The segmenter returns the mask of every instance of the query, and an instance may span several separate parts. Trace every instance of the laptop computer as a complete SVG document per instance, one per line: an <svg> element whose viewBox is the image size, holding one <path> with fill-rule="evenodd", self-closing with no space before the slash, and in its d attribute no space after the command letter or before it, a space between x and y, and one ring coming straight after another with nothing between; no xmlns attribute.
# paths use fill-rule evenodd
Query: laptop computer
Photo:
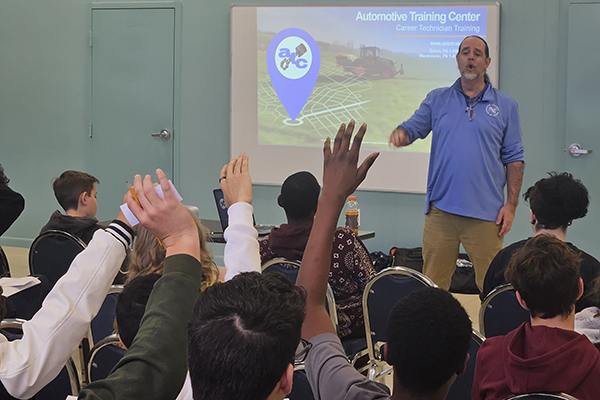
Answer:
<svg viewBox="0 0 600 400"><path fill-rule="evenodd" d="M223 193L221 189L214 189L213 192L221 225L222 231L223 233L228 225L228 218L227 207L225 202ZM253 214L254 227L257 231L259 236L265 236L269 234L272 228L277 227L279 225L260 224L256 224L255 219Z"/></svg>

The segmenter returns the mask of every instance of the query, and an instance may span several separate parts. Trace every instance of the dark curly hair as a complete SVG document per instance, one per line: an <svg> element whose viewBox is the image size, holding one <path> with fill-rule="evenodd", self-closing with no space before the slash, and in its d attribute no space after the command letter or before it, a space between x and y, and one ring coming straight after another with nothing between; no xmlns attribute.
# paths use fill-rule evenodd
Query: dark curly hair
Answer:
<svg viewBox="0 0 600 400"><path fill-rule="evenodd" d="M411 293L395 305L390 314L387 330L389 354L397 380L403 388L416 397L432 394L441 388L460 368L466 357L470 344L472 332L471 322L467 313L460 303L448 292L439 288L425 288Z"/></svg>
<svg viewBox="0 0 600 400"><path fill-rule="evenodd" d="M8 184L10 181L6 176L4 172L4 169L0 163L0 185L8 185Z"/></svg>
<svg viewBox="0 0 600 400"><path fill-rule="evenodd" d="M584 217L587 213L589 204L589 198L588 191L581 181L573 178L572 174L564 172L562 173L550 172L548 178L541 179L526 191L523 195L524 200L529 202L530 207L534 214L536 219L535 226L538 229L566 229L569 224L572 220Z"/></svg>
<svg viewBox="0 0 600 400"><path fill-rule="evenodd" d="M302 171L290 175L283 183L281 189L281 193L278 199L278 203L285 211L287 218L304 219L309 217L311 213L316 211L321 187L314 175L306 171Z"/></svg>

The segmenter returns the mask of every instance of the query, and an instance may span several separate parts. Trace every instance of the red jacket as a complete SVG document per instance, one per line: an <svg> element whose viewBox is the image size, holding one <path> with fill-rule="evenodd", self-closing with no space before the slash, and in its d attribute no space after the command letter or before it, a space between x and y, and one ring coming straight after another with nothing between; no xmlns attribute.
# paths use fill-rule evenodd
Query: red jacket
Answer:
<svg viewBox="0 0 600 400"><path fill-rule="evenodd" d="M532 327L528 321L505 336L493 337L484 341L477 355L474 382L472 392L472 399L504 399L514 394L537 392L564 392L582 400L595 400L600 398L600 354L588 338L573 331L541 326Z"/></svg>

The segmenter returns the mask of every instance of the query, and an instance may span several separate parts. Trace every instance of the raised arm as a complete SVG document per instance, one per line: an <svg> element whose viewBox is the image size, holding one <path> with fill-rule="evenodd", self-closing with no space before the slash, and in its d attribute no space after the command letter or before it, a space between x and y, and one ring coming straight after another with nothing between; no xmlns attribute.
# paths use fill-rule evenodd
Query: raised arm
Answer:
<svg viewBox="0 0 600 400"><path fill-rule="evenodd" d="M186 327L199 293L202 271L197 227L189 212L175 197L162 170L156 170L164 193L164 199L159 198L155 192L150 177L146 176L143 181L139 175L135 177L134 186L140 205L129 194L127 198L128 206L144 227L163 242L166 249L166 257L162 276L156 283L148 302L140 328L131 346L110 375L104 380L94 382L83 389L79 395L79 399L100 399L104 400L141 398L174 399L182 388L187 368L187 340Z"/></svg>
<svg viewBox="0 0 600 400"><path fill-rule="evenodd" d="M326 292L331 256L333 235L336 228L337 221L347 196L354 192L361 182L365 179L367 172L374 162L379 153L374 153L368 156L358 168L357 166L361 142L367 128L365 123L360 127L353 141L351 139L354 128L354 121L350 121L349 125L342 124L336 135L332 151L329 137L325 142L324 149L324 159L323 188L313 225L303 258L302 265L298 274L297 285L304 287L307 293L306 309L307 313L302 330L302 335L306 340L322 333L335 333L335 329L332 325L325 307Z"/></svg>
<svg viewBox="0 0 600 400"><path fill-rule="evenodd" d="M261 272L258 235L253 223L252 190L252 184L249 172L248 155L243 152L240 156L223 167L220 173L220 184L223 191L225 201L228 208L229 224L224 233L226 243L224 253L224 261L226 269L225 282L242 272Z"/></svg>
<svg viewBox="0 0 600 400"><path fill-rule="evenodd" d="M57 376L88 330L90 322L97 313L125 257L127 247L131 241L133 232L121 212L118 218L105 230L96 231L89 245L72 262L66 274L59 279L44 301L41 309L28 321L23 324L23 339L8 342L2 337L0 343L0 380L5 389L13 396L19 398L30 398Z"/></svg>

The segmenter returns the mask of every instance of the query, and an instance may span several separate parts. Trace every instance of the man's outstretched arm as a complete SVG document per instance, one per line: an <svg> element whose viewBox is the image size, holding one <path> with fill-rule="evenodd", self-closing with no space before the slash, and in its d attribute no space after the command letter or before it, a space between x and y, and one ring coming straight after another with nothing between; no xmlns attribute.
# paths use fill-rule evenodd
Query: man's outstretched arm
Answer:
<svg viewBox="0 0 600 400"><path fill-rule="evenodd" d="M298 274L297 285L304 287L307 293L306 309L307 313L302 330L302 335L306 340L322 333L335 333L335 329L332 325L325 307L326 294L332 247L332 241L338 218L348 195L354 192L361 182L365 179L367 172L374 162L379 153L373 153L366 158L361 165L357 167L361 143L367 128L365 123L360 127L353 141L351 139L354 128L354 120L347 125L342 124L336 135L332 151L329 137L325 142L324 151L323 189L320 197L314 222L303 258L302 265Z"/></svg>

